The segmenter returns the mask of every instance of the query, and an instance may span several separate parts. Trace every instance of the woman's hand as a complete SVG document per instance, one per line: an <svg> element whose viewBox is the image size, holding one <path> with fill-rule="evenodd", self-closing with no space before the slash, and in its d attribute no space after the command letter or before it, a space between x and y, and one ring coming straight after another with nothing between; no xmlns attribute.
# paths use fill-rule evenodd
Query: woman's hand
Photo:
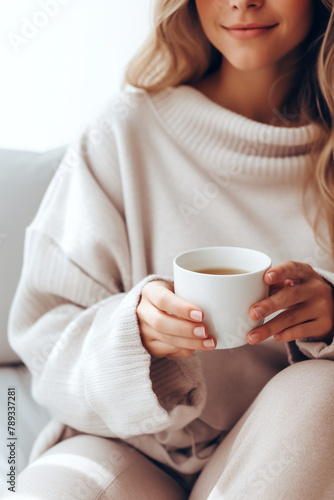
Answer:
<svg viewBox="0 0 334 500"><path fill-rule="evenodd" d="M199 308L188 302L178 297L174 294L172 285L163 281L152 281L144 286L142 293L141 299L137 308L137 314L142 342L149 354L156 357L182 357L186 358L191 356L195 350L213 350L216 346L216 339L208 334L208 330L203 321L203 312Z"/></svg>
<svg viewBox="0 0 334 500"><path fill-rule="evenodd" d="M270 293L268 298L253 305L250 310L250 317L255 320L264 318L279 310L286 309L264 325L248 333L248 340L249 344L255 344L273 336L275 341L286 342L308 337L317 341L331 342L333 338L334 310L332 288L309 264L288 261L267 271L264 277L265 282L270 285Z"/></svg>

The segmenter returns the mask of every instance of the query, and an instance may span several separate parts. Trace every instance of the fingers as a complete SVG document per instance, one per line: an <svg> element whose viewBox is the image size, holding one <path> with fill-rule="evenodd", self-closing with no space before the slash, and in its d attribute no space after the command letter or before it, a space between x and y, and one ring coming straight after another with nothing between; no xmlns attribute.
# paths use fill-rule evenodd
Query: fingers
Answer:
<svg viewBox="0 0 334 500"><path fill-rule="evenodd" d="M159 342L170 346L174 349L175 348L179 349L202 350L209 349L216 346L211 344L213 338L206 333L206 336L200 338L196 336L193 332L191 325L190 326L190 333L187 335L182 335L176 326L180 323L174 319L175 325L175 329L172 330L172 334L164 333L160 331L148 324L145 325L145 331L146 341L148 344L152 344L152 342L159 341ZM173 321L173 318L170 320Z"/></svg>
<svg viewBox="0 0 334 500"><path fill-rule="evenodd" d="M316 320L304 323L298 324L295 326L284 331L284 332L276 334L274 337L275 341L280 342L289 342L297 339L313 337L316 339L323 333L324 327L323 323L320 318Z"/></svg>
<svg viewBox="0 0 334 500"><path fill-rule="evenodd" d="M155 352L154 356L158 358L165 357L166 357L166 352L169 352L168 357L188 358L192 356L194 354L195 350L189 349L182 349L175 347L169 345L159 341L156 340L151 343L150 348Z"/></svg>
<svg viewBox="0 0 334 500"><path fill-rule="evenodd" d="M321 293L325 282L313 269L312 267L306 264L288 261L280 266L277 266L271 269L265 274L264 279L267 283L271 282L271 294L268 298L253 305L250 310L250 317L254 320L260 320L271 314L281 310L286 309L304 302Z"/></svg>
<svg viewBox="0 0 334 500"><path fill-rule="evenodd" d="M154 337L154 332L159 333L159 340L163 341L163 336L178 336L190 339L204 339L208 337L208 333L206 325L200 322L203 317L201 309L190 303L176 296L170 289L170 285L164 282L157 281L149 284L145 291L145 296L139 309L139 314L143 323L148 324L147 333Z"/></svg>
<svg viewBox="0 0 334 500"><path fill-rule="evenodd" d="M312 275L316 274L312 267L310 265L303 263L291 261L287 261L282 264L274 267L273 267L266 272L264 278L266 283L270 285L287 280L291 280L297 283L306 282Z"/></svg>
<svg viewBox="0 0 334 500"><path fill-rule="evenodd" d="M176 317L198 322L202 322L204 315L200 308L179 297L176 296L172 290L172 285L165 282L156 281L151 283L146 288L146 295L148 300L158 309Z"/></svg>
<svg viewBox="0 0 334 500"><path fill-rule="evenodd" d="M272 336L276 342L287 342L301 338L305 338L311 336L320 340L329 338L328 333L332 330L333 324L333 312L329 309L325 300L321 299L313 301L309 301L284 311L268 322L252 331L247 336L248 342L253 345L267 339Z"/></svg>
<svg viewBox="0 0 334 500"><path fill-rule="evenodd" d="M273 295L266 299L253 305L249 315L255 320L260 320L273 313L307 301L313 293L313 289L317 286L305 287L301 285L290 285L283 288Z"/></svg>
<svg viewBox="0 0 334 500"><path fill-rule="evenodd" d="M152 308L148 324L152 327L152 330L158 332L162 335L180 336L188 338L198 338L203 339L207 338L208 334L206 325L195 322L179 319L175 317L163 312L156 308Z"/></svg>
<svg viewBox="0 0 334 500"><path fill-rule="evenodd" d="M280 282L277 282L270 286L270 290L269 294L270 296L275 294L285 287L295 285L296 283L295 281L288 279L285 280Z"/></svg>
<svg viewBox="0 0 334 500"><path fill-rule="evenodd" d="M331 286L309 265L301 263L288 261L279 266L273 267L265 274L264 279L267 283L271 283L270 289L271 293L269 297L251 306L249 313L251 318L255 320L263 319L272 314L284 310L270 321L248 333L247 337L249 344L255 344L273 336L276 341L286 342L300 338L305 338L310 335L314 338L327 341L331 339L330 333L333 327L333 314L334 306Z"/></svg>
<svg viewBox="0 0 334 500"><path fill-rule="evenodd" d="M216 346L216 341L214 337L210 336L206 325L202 322L204 315L200 308L176 296L172 290L173 286L169 283L161 281L155 281L149 283L144 287L139 305L137 307L137 314L142 341L143 345L150 354L156 357L172 356L173 357L188 357L192 355L195 350L213 350Z"/></svg>
<svg viewBox="0 0 334 500"><path fill-rule="evenodd" d="M249 333L248 336L249 343L254 344L262 341L272 336L277 340L279 335L286 331L290 330L296 326L296 325L305 324L309 321L314 321L317 317L316 309L312 311L307 303L306 304L300 305L290 310L286 310L267 323Z"/></svg>

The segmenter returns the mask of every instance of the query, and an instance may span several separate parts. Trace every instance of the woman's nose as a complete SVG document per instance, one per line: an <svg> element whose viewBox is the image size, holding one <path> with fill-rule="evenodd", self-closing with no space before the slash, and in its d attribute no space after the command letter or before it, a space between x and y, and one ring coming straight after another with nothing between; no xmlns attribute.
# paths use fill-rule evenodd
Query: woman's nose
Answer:
<svg viewBox="0 0 334 500"><path fill-rule="evenodd" d="M228 3L231 8L239 10L244 10L252 8L258 8L262 6L264 0L228 0Z"/></svg>

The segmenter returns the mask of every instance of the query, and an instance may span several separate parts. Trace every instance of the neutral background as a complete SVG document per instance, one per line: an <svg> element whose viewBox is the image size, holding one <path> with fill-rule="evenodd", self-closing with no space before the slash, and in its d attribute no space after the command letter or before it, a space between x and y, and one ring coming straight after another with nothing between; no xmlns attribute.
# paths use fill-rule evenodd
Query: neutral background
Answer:
<svg viewBox="0 0 334 500"><path fill-rule="evenodd" d="M125 65L147 36L151 22L152 0L1 0L0 11L0 52L1 68L0 91L0 148L42 151L68 144L100 110L103 106L119 89Z"/></svg>

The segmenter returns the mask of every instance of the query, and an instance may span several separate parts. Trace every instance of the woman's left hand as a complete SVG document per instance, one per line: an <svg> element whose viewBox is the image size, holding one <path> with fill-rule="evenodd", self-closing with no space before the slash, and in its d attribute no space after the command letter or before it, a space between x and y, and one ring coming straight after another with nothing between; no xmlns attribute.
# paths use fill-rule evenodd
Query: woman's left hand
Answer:
<svg viewBox="0 0 334 500"><path fill-rule="evenodd" d="M334 315L334 304L331 285L326 282L310 265L297 262L288 261L280 265L273 267L265 273L264 280L270 287L269 297L252 305L249 316L254 320L262 319L280 310L285 310L263 325L248 333L247 338L249 344L255 344L273 336L275 341L282 342L287 342L302 338L310 338L316 341L331 343L333 337Z"/></svg>

